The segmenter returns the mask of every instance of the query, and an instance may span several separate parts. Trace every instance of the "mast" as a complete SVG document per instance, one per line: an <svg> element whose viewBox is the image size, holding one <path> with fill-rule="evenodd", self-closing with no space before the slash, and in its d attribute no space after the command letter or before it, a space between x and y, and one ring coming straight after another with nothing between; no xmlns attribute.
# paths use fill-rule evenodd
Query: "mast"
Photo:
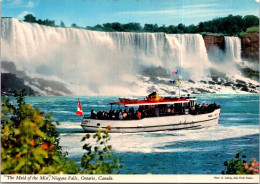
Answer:
<svg viewBox="0 0 260 184"><path fill-rule="evenodd" d="M179 96L180 98L180 94L181 88L180 90L181 86L182 85L178 84L179 86L178 85L179 92ZM179 78L179 74L178 77L178 83L180 81Z"/></svg>
<svg viewBox="0 0 260 184"><path fill-rule="evenodd" d="M177 78L178 83L177 81L179 93L179 97L181 97L181 87L180 78L178 74L178 80Z"/></svg>
<svg viewBox="0 0 260 184"><path fill-rule="evenodd" d="M178 73L178 69L176 72L174 70L172 73L174 77L174 75L179 77L176 79L174 79L170 80L170 83L176 84L176 80L177 81L179 93L179 98L181 95L181 84L179 75L176 73Z"/></svg>

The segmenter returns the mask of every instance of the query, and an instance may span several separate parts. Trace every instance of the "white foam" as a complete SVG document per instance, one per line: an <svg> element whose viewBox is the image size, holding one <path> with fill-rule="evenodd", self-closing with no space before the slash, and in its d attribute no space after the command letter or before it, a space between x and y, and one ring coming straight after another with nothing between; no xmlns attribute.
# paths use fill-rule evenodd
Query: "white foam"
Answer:
<svg viewBox="0 0 260 184"><path fill-rule="evenodd" d="M245 126L239 126L230 127L218 126L195 130L169 131L149 133L132 133L124 134L116 133L110 134L111 139L109 142L115 152L130 152L137 153L135 152L146 153L174 152L183 151L193 151L191 152L202 151L216 149L218 145L213 145L210 148L204 147L196 149L177 147L179 148L167 148L168 145L173 145L177 144L181 142L190 141L216 141L231 138L239 137L248 135L259 134L258 126L253 125L249 125ZM69 152L69 156L80 156L85 152L80 149L84 144L80 141L85 134L86 133L67 133L65 134L61 134L61 146L64 146L65 150ZM89 139L90 143L95 144L95 140Z"/></svg>
<svg viewBox="0 0 260 184"><path fill-rule="evenodd" d="M90 31L82 29L65 28L45 26L37 24L28 23L11 18L3 18L1 21L2 60L12 61L16 64L17 70L24 70L28 76L46 79L63 83L74 95L85 95L89 96L100 95L110 96L113 95L122 96L133 95L143 96L147 95L147 90L156 87L159 92L172 91L173 87L162 84L154 84L149 81L149 77L144 77L140 80L137 74L145 68L161 66L166 69L168 73L178 70L180 75L184 80L191 79L197 82L195 84L183 82L182 88L190 93L188 88L195 87L199 87L207 90L211 92L224 93L248 93L240 90L233 90L232 87L224 86L217 86L197 83L200 80L208 80L209 68L212 67L225 72L231 77L233 76L234 80L242 78L235 65L241 62L240 54L241 48L240 38L235 37L225 37L226 47L225 56L223 60L224 64L215 63L208 59L206 48L202 36L198 34L175 34L153 33L130 33L112 32L108 33L104 32ZM49 94L41 90L35 85L29 85L35 90L44 96ZM257 85L257 81L253 81L245 78L245 82L250 82ZM46 89L52 91L51 87Z"/></svg>

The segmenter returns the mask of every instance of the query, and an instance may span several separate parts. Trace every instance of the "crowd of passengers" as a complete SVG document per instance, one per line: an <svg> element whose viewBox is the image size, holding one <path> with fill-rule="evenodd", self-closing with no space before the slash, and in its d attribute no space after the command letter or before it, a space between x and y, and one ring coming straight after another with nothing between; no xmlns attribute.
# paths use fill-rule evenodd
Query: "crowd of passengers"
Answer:
<svg viewBox="0 0 260 184"><path fill-rule="evenodd" d="M99 111L96 113L93 109L91 112L91 118L96 119L141 119L141 112L137 110L136 112L134 109L135 108L129 108L129 110L125 109L124 112L122 109L118 110L110 110L109 112L107 111Z"/></svg>
<svg viewBox="0 0 260 184"><path fill-rule="evenodd" d="M175 105L175 108L173 105L166 107L168 106L160 106L156 108L153 108L145 109L144 106L140 106L138 110L135 111L132 107L128 110L126 109L122 110L122 109L117 110L103 111L98 111L97 113L93 110L91 110L91 118L94 119L111 119L111 120L115 119L119 120L119 119L123 120L123 119L127 120L136 119L140 119L145 117L164 116L172 115L189 114L195 115L200 114L208 113L212 112L216 109L220 108L220 106L215 103L210 104L206 104L205 106L204 102L201 106L201 104L197 104L196 103L194 107L184 107L179 105Z"/></svg>

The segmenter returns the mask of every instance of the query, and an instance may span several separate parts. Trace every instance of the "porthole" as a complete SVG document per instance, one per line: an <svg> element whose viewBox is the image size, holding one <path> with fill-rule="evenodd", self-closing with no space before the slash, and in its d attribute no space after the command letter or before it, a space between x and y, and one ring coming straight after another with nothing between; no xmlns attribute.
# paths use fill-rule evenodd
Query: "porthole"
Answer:
<svg viewBox="0 0 260 184"><path fill-rule="evenodd" d="M100 123L97 123L97 126L100 126Z"/></svg>

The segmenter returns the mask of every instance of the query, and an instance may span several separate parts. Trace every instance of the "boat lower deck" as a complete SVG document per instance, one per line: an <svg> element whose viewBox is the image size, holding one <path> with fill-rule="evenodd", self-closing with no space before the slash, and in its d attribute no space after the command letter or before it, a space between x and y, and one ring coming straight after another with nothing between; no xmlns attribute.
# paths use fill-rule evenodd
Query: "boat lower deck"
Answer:
<svg viewBox="0 0 260 184"><path fill-rule="evenodd" d="M168 116L150 117L145 118L137 120L103 120L97 119L83 118L81 126L87 132L95 132L100 128L104 130L108 125L110 128L110 133L125 133L146 132L150 132L170 130L195 129L202 128L210 126L217 126L220 113L220 108L210 113L194 115L189 114L177 115Z"/></svg>

